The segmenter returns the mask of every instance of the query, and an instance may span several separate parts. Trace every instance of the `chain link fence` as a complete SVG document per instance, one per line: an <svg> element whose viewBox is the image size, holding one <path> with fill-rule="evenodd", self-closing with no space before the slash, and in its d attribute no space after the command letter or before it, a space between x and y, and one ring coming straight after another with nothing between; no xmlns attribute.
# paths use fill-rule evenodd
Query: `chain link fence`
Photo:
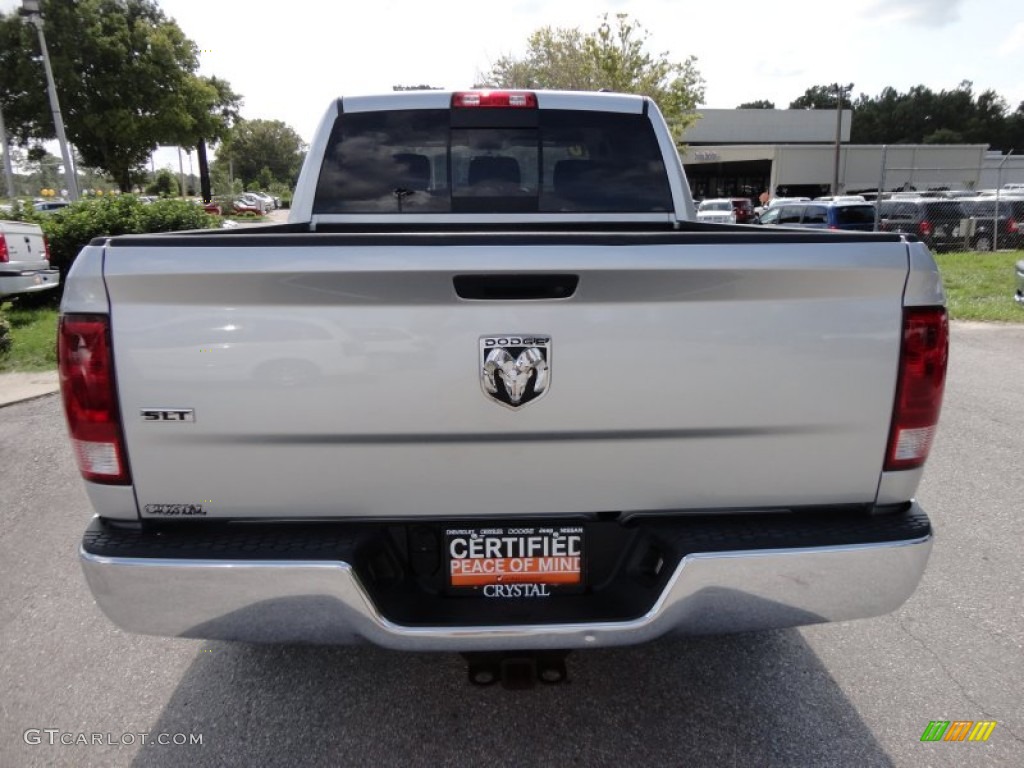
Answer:
<svg viewBox="0 0 1024 768"><path fill-rule="evenodd" d="M876 230L913 233L937 250L962 250L983 251L1024 248L1024 184L1003 182L1002 163L992 172L991 163L960 165L928 165L918 162L907 163L907 153L883 147L877 185L873 191L876 201Z"/></svg>

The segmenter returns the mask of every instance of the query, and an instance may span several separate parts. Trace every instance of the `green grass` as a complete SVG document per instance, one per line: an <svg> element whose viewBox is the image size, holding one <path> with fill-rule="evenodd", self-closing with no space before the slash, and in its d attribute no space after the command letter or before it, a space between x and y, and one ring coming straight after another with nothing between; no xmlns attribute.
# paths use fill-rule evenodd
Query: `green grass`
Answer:
<svg viewBox="0 0 1024 768"><path fill-rule="evenodd" d="M947 294L949 312L951 319L1024 323L1024 309L1014 302L1014 263L1024 258L1024 252L1020 251L994 252L955 252L934 254Z"/></svg>
<svg viewBox="0 0 1024 768"><path fill-rule="evenodd" d="M56 368L56 334L58 311L55 307L21 308L9 303L2 305L3 315L11 325L12 346L7 355L0 357L0 373L13 372L29 372L53 370Z"/></svg>

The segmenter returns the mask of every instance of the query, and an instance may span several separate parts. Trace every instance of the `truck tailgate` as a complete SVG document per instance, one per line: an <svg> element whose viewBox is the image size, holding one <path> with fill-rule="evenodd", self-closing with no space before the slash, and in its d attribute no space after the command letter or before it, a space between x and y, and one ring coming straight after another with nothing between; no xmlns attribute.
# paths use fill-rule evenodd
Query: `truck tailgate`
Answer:
<svg viewBox="0 0 1024 768"><path fill-rule="evenodd" d="M115 240L105 248L104 276L110 297L113 345L129 463L142 516L200 514L209 518L433 517L558 515L604 511L717 510L872 502L876 495L890 421L900 343L902 295L908 269L906 245L869 238L644 236L553 237L525 234L462 236L313 235ZM513 411L483 391L481 337L540 334L551 339L548 389L543 396ZM477 300L460 298L452 284L456 275L578 275L578 285L570 298Z"/></svg>

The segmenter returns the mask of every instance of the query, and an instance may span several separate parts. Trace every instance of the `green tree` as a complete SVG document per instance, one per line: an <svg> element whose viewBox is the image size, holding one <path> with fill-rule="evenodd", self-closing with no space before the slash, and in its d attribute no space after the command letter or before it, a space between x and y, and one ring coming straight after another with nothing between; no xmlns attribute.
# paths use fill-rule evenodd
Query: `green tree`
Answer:
<svg viewBox="0 0 1024 768"><path fill-rule="evenodd" d="M1024 101L1022 101L1014 112L1007 117L1006 135L1005 144L1001 149L1005 151L1011 148L1018 148L1018 151L1024 151Z"/></svg>
<svg viewBox="0 0 1024 768"><path fill-rule="evenodd" d="M833 83L828 85L816 85L809 88L799 97L788 105L790 109L830 109L835 110L837 106L836 87ZM843 90L842 107L847 110L852 107L849 95L852 91L853 85L840 86Z"/></svg>
<svg viewBox="0 0 1024 768"><path fill-rule="evenodd" d="M300 169L306 147L300 136L289 126L281 120L239 120L219 150L214 165L214 171L218 176L229 170L235 179L241 179L246 188L251 185L274 181L294 186ZM269 175L262 173L265 168Z"/></svg>
<svg viewBox="0 0 1024 768"><path fill-rule="evenodd" d="M179 180L177 176L166 168L157 171L154 181L144 189L148 195L155 195L165 197L171 197L178 196L180 191L179 186Z"/></svg>
<svg viewBox="0 0 1024 768"><path fill-rule="evenodd" d="M650 35L639 22L631 21L627 14L616 14L612 21L606 13L596 31L584 32L578 28L539 28L528 37L526 54L521 57L506 55L498 59L487 73L481 75L479 87L578 90L607 90L642 94L650 97L657 103L677 138L698 117L694 110L704 97L704 81L696 67L696 58L691 56L680 62L670 61L667 51L653 55L645 50Z"/></svg>
<svg viewBox="0 0 1024 768"><path fill-rule="evenodd" d="M987 90L975 95L971 81L963 81L955 88L936 92L922 85L914 86L904 93L886 87L877 97L860 96L855 103L851 139L855 143L932 143L937 144L960 143L988 144L994 149L1005 151L1020 145L1024 137L1019 130L1018 113L1010 113L1007 102L993 90Z"/></svg>
<svg viewBox="0 0 1024 768"><path fill-rule="evenodd" d="M200 139L222 135L232 112L237 112L238 98L223 81L196 76L198 48L151 0L43 0L44 27L68 135L86 165L108 171L124 192L132 187L132 174L159 144L175 144L194 148ZM12 136L20 143L54 137L43 71L36 57L36 33L15 14L0 15L0 99Z"/></svg>
<svg viewBox="0 0 1024 768"><path fill-rule="evenodd" d="M774 102L766 100L756 100L756 101L744 103L738 106L737 109L776 109Z"/></svg>

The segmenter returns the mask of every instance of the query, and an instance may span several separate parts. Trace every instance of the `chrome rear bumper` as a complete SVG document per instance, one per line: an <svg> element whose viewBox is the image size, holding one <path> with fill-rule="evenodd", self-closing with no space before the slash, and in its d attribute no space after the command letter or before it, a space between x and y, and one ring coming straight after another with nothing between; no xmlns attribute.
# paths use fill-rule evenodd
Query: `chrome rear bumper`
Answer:
<svg viewBox="0 0 1024 768"><path fill-rule="evenodd" d="M97 556L81 550L81 560L87 581L101 609L116 624L129 631L158 635L263 642L299 642L345 644L367 641L388 648L416 651L472 651L602 647L641 643L669 633L702 634L768 629L876 616L895 610L912 594L922 575L933 543L931 534L910 540L838 546L688 554L683 558L650 611L630 621L506 626L409 626L396 624L380 614L349 563L340 562L192 560Z"/></svg>

